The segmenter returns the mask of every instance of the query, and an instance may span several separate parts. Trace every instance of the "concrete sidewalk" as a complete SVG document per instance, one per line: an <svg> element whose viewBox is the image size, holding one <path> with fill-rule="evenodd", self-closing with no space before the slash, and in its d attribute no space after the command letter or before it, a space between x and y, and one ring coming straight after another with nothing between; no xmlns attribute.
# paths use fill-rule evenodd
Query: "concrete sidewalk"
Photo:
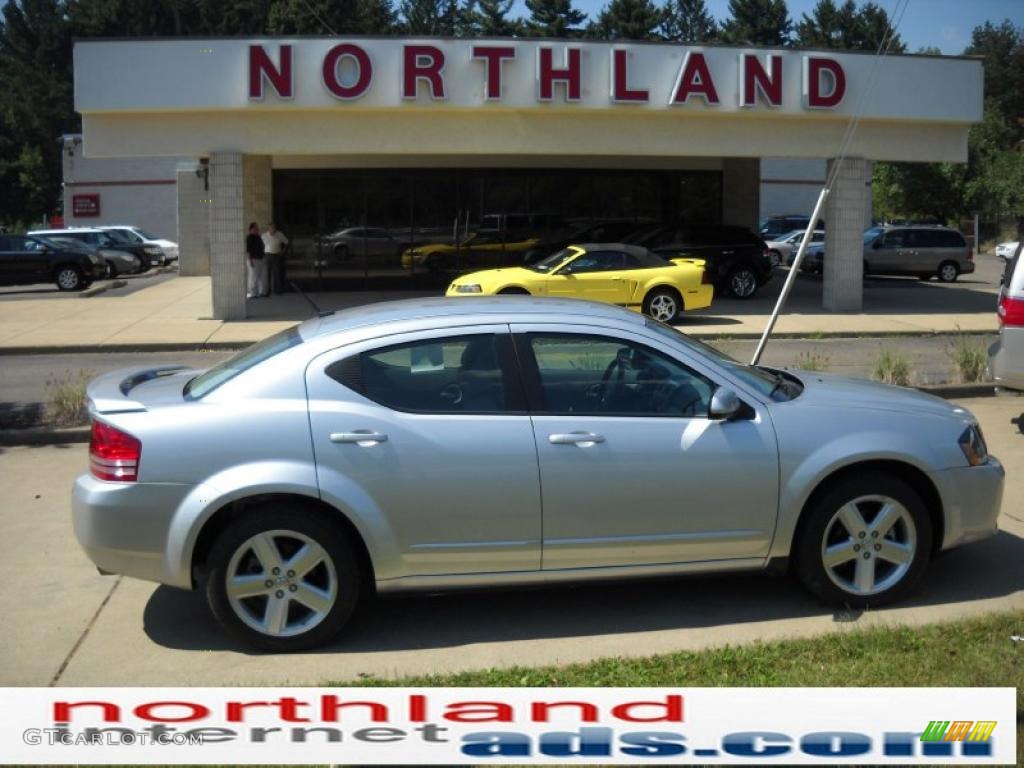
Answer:
<svg viewBox="0 0 1024 768"><path fill-rule="evenodd" d="M251 319L239 322L212 320L209 277L176 277L123 296L98 295L78 300L30 299L0 302L0 354L31 351L61 351L130 350L243 346L288 327L312 315L312 309L300 296L293 294L250 302ZM967 275L957 284L920 283L916 280L871 278L865 284L865 312L855 314L829 313L820 308L820 281L801 277L775 330L778 336L878 336L997 331L996 304L997 285L988 275L982 280ZM685 315L678 327L695 336L749 338L761 335L786 274L782 272L752 302L717 298L711 308ZM338 309L378 301L432 294L397 292L354 292L317 294L315 299L323 309Z"/></svg>
<svg viewBox="0 0 1024 768"><path fill-rule="evenodd" d="M6 479L6 503L0 507L0 555L8 569L7 589L0 592L6 650L0 680L5 685L316 685L370 675L384 678L518 665L566 664L606 657L639 657L657 653L824 634L877 625L918 625L1024 608L1024 506L1024 435L1013 422L1023 409L1019 399L963 401L980 418L992 452L1002 460L1008 473L998 536L948 553L935 560L920 591L908 601L886 609L858 614L835 613L810 597L794 580L758 573L606 585L582 585L533 590L414 595L379 600L343 638L317 651L285 656L255 653L228 640L215 623L201 595L135 580L99 575L73 539L69 514L69 490L74 476L86 469L85 445L0 449L0 472Z"/></svg>

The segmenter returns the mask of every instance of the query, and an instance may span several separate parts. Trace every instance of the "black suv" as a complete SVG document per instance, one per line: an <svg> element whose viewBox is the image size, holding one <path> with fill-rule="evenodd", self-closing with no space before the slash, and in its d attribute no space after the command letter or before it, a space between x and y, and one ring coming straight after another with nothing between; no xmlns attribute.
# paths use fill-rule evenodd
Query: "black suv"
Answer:
<svg viewBox="0 0 1024 768"><path fill-rule="evenodd" d="M145 272L151 269L155 262L161 262L163 258L163 252L159 247L151 244L127 242L116 239L106 232L97 228L70 228L57 230L40 230L30 231L29 235L44 237L59 237L63 239L74 239L93 249L107 249L125 251L137 257L141 263L141 272Z"/></svg>
<svg viewBox="0 0 1024 768"><path fill-rule="evenodd" d="M94 280L104 278L107 273L106 264L99 256L80 249L61 246L44 238L20 235L0 234L0 285L23 285L54 282L61 291L74 291L86 289Z"/></svg>
<svg viewBox="0 0 1024 768"><path fill-rule="evenodd" d="M724 289L736 298L745 299L753 297L759 288L771 279L773 268L771 258L764 241L748 229L739 226L673 224L645 232L633 242L667 258L687 256L706 260L705 280L712 283L720 290Z"/></svg>
<svg viewBox="0 0 1024 768"><path fill-rule="evenodd" d="M545 258L573 244L592 243L621 243L630 235L644 227L650 226L650 221L626 220L611 220L601 221L577 230L566 236L542 240L526 252L523 260L525 264L532 264Z"/></svg>

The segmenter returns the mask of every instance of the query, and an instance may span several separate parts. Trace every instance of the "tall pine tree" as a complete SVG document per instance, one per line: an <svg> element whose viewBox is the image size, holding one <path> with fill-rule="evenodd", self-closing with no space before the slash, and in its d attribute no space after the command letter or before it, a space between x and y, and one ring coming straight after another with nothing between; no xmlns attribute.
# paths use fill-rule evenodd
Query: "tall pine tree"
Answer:
<svg viewBox="0 0 1024 768"><path fill-rule="evenodd" d="M526 22L526 29L531 36L542 37L574 37L581 34L583 24L587 18L586 14L573 7L572 0L526 0L526 6L530 13L530 17Z"/></svg>
<svg viewBox="0 0 1024 768"><path fill-rule="evenodd" d="M785 0L729 0L729 9L730 17L721 26L721 39L727 43L773 46L778 47L788 45L793 27Z"/></svg>
<svg viewBox="0 0 1024 768"><path fill-rule="evenodd" d="M870 2L859 8L854 0L846 0L840 6L833 0L820 0L810 14L804 14L796 29L796 42L799 46L853 50L876 51L891 32L891 24L885 10ZM897 53L905 51L905 45L896 33L891 38L888 47L889 52Z"/></svg>
<svg viewBox="0 0 1024 768"><path fill-rule="evenodd" d="M660 32L664 19L664 11L649 0L613 0L601 11L595 24L590 25L587 31L590 36L609 39L646 40L662 38Z"/></svg>
<svg viewBox="0 0 1024 768"><path fill-rule="evenodd" d="M476 0L476 8L471 11L472 34L483 36L512 36L521 32L523 24L517 19L510 19L508 15L511 11L514 0Z"/></svg>
<svg viewBox="0 0 1024 768"><path fill-rule="evenodd" d="M700 43L714 41L718 31L716 22L708 10L705 0L669 0L664 10L665 17L663 25L663 34L665 39L685 43Z"/></svg>

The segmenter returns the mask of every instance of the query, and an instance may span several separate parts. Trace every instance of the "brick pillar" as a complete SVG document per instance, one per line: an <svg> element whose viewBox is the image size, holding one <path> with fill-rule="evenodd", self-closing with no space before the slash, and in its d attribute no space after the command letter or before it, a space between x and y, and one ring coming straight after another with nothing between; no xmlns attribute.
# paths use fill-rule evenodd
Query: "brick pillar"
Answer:
<svg viewBox="0 0 1024 768"><path fill-rule="evenodd" d="M184 276L205 276L210 274L210 240L209 236L210 220L210 192L205 187L203 178L197 175L198 165L191 168L179 168L176 173L177 209L177 240L179 247L179 273Z"/></svg>
<svg viewBox="0 0 1024 768"><path fill-rule="evenodd" d="M723 162L722 183L722 207L723 223L729 225L744 226L757 233L760 208L760 158L725 158Z"/></svg>
<svg viewBox="0 0 1024 768"><path fill-rule="evenodd" d="M247 224L243 200L243 154L239 152L213 152L209 157L210 217L210 267L211 271L213 314L216 319L227 320L245 319L246 312L245 228Z"/></svg>
<svg viewBox="0 0 1024 768"><path fill-rule="evenodd" d="M864 186L870 186L870 164L862 158L846 158L835 177L825 206L826 238L826 256L824 261L823 306L828 311L861 312L863 303L863 233L866 219L867 193ZM831 176L836 161L830 159L828 167Z"/></svg>

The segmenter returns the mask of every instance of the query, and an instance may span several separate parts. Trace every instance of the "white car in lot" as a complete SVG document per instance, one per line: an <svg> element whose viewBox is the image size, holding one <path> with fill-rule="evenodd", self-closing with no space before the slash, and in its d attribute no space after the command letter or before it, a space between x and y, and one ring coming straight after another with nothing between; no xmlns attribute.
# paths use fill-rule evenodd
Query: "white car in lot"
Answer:
<svg viewBox="0 0 1024 768"><path fill-rule="evenodd" d="M795 230L777 239L768 241L766 245L771 257L773 266L792 263L791 256L795 254L804 234L804 230ZM825 236L824 230L815 230L812 234L811 244L824 244Z"/></svg>
<svg viewBox="0 0 1024 768"><path fill-rule="evenodd" d="M104 225L99 228L105 231L114 239L129 244L141 244L159 247L163 254L163 265L179 260L179 248L176 242L150 234L138 227L127 225Z"/></svg>
<svg viewBox="0 0 1024 768"><path fill-rule="evenodd" d="M1008 261L1012 259L1019 245L1019 241L1010 241L998 244L995 248L996 255L1005 260Z"/></svg>
<svg viewBox="0 0 1024 768"><path fill-rule="evenodd" d="M1000 328L998 340L989 350L989 372L997 387L1004 390L1024 391L1024 268L1019 245L1007 262L999 298L998 312Z"/></svg>

